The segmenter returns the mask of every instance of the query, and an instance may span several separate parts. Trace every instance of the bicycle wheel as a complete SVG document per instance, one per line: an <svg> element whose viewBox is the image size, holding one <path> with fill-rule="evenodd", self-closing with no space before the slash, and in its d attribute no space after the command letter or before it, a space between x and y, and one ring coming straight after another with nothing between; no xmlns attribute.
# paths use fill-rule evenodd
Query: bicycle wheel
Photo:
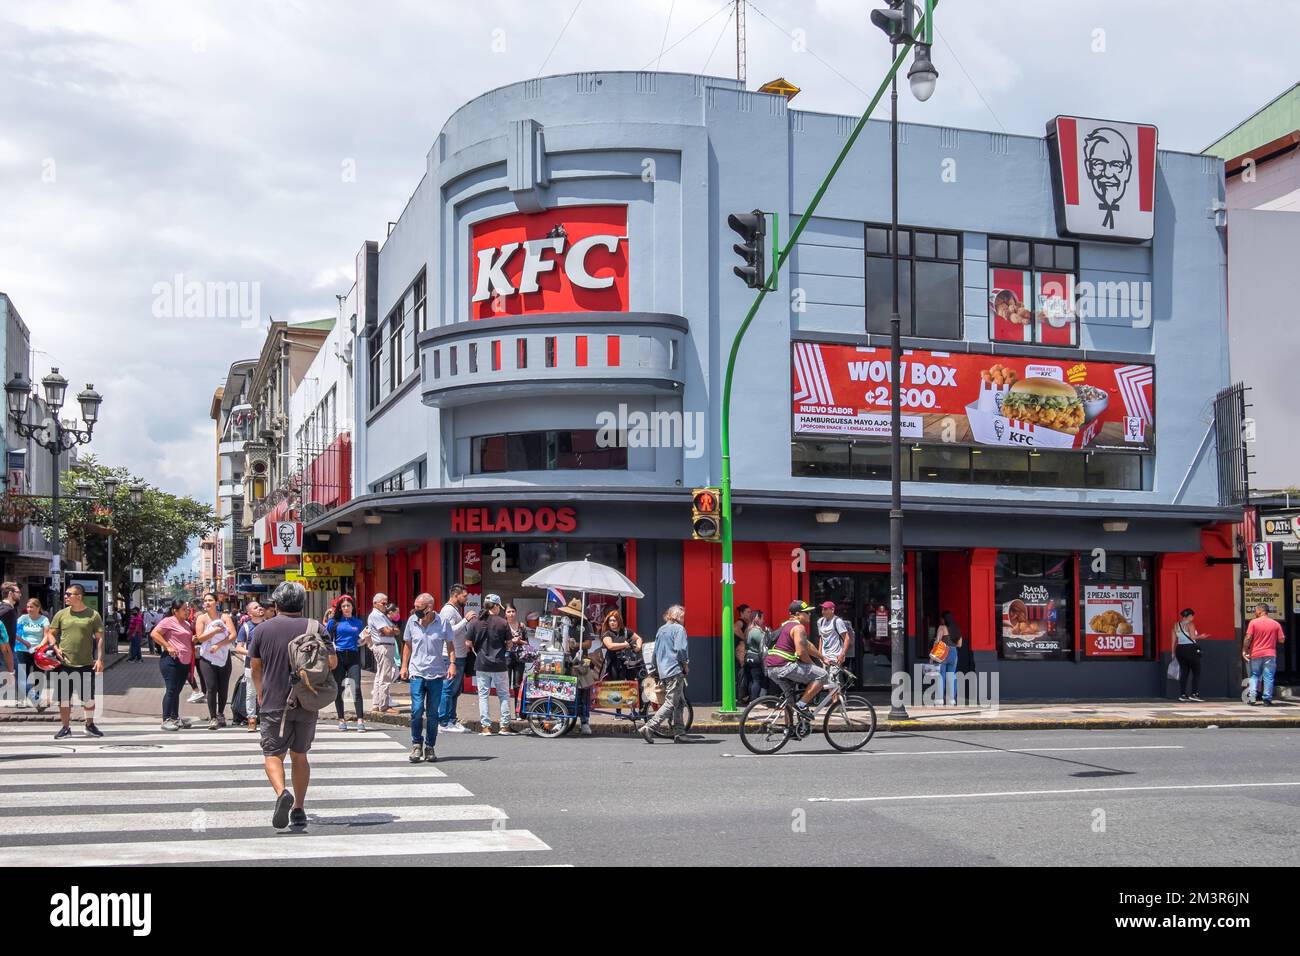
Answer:
<svg viewBox="0 0 1300 956"><path fill-rule="evenodd" d="M546 697L534 700L528 705L527 718L529 728L535 735L546 738L555 738L560 736L572 726L574 718L567 704L553 698Z"/></svg>
<svg viewBox="0 0 1300 956"><path fill-rule="evenodd" d="M836 750L847 752L859 750L867 744L876 731L877 721L875 710L868 699L860 695L846 695L826 711L823 722L823 732L829 744Z"/></svg>
<svg viewBox="0 0 1300 956"><path fill-rule="evenodd" d="M769 755L777 753L793 735L786 703L783 698L775 696L762 696L751 702L742 714L739 727L739 733L742 744L750 751L758 755Z"/></svg>

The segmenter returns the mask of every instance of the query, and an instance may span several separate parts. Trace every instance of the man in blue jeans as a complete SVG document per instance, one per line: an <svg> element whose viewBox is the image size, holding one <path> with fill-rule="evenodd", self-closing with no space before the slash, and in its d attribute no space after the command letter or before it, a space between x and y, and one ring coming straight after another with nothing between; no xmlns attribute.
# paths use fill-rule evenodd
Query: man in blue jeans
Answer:
<svg viewBox="0 0 1300 956"><path fill-rule="evenodd" d="M1261 703L1265 706L1272 706L1278 645L1285 642L1285 634L1277 621L1267 616L1268 608L1262 604L1255 607L1255 618L1249 623L1243 646L1243 657L1246 661L1250 671L1248 701L1251 706ZM1262 697L1257 695L1257 689L1262 692Z"/></svg>
<svg viewBox="0 0 1300 956"><path fill-rule="evenodd" d="M464 585L458 583L451 585L447 602L438 615L452 630L455 657L454 668L455 678L449 678L445 681L438 716L441 728L449 732L461 733L466 731L457 719L456 705L462 689L469 647L470 627L478 612L470 611L467 615L464 610L468 599L468 593Z"/></svg>
<svg viewBox="0 0 1300 956"><path fill-rule="evenodd" d="M453 628L435 611L433 595L422 593L416 598L404 632L400 676L410 683L411 709L410 721L412 748L408 758L411 763L436 762L435 746L439 724L438 715L445 681L455 679L459 676L454 659L449 651L453 642Z"/></svg>

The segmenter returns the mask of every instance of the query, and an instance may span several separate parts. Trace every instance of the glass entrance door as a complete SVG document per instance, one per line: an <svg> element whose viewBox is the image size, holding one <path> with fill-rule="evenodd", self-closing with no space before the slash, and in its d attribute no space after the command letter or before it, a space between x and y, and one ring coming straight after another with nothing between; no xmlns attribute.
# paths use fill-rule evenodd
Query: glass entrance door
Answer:
<svg viewBox="0 0 1300 956"><path fill-rule="evenodd" d="M889 688L891 675L890 646L887 624L889 589L889 575L887 571L811 571L811 603L817 608L814 627L823 602L829 600L836 604L836 614L851 624L857 637L852 653L851 668L862 686L884 689Z"/></svg>

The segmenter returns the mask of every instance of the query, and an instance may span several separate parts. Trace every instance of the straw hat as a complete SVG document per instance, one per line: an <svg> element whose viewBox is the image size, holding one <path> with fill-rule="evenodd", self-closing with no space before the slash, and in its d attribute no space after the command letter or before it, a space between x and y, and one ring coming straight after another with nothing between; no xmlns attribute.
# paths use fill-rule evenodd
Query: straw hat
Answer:
<svg viewBox="0 0 1300 956"><path fill-rule="evenodd" d="M556 613L563 614L580 619L584 619L583 607L581 599L576 597L569 600L565 606L556 609Z"/></svg>

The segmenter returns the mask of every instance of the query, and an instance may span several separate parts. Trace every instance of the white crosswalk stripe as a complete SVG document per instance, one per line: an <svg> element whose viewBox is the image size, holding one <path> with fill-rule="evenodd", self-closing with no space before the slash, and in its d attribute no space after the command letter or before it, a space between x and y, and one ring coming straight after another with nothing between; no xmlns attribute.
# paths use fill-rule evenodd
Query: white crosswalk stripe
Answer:
<svg viewBox="0 0 1300 956"><path fill-rule="evenodd" d="M472 793L440 767L406 761L406 744L381 732L346 734L322 723L312 750L313 777L306 804L308 821L305 831L276 832L270 825L273 793L265 778L258 738L239 729L158 733L155 720L102 720L103 739L77 735L54 742L54 727L29 723L0 724L0 866L97 866L275 861L317 862L549 850L549 846L527 829L510 829L505 810L474 800Z"/></svg>

